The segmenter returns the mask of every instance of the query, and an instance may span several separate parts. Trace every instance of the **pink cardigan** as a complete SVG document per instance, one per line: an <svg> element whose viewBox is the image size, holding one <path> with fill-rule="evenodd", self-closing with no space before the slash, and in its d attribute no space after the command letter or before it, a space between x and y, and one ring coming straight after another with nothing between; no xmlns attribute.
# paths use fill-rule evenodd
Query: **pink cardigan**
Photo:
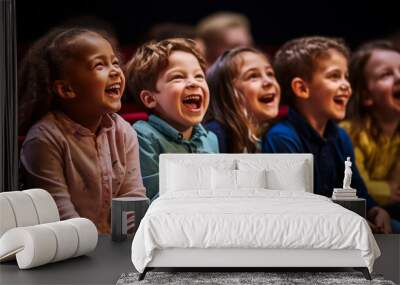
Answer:
<svg viewBox="0 0 400 285"><path fill-rule="evenodd" d="M110 210L112 197L125 197L129 196L146 197L140 170L137 135L133 128L117 114L105 115L101 123L101 128L96 136L90 130L76 123L64 114L60 112L50 112L30 129L21 150L21 160L26 187L42 188L50 192L58 207L61 219L67 219L80 216L92 220L96 225L100 233L110 233Z"/></svg>

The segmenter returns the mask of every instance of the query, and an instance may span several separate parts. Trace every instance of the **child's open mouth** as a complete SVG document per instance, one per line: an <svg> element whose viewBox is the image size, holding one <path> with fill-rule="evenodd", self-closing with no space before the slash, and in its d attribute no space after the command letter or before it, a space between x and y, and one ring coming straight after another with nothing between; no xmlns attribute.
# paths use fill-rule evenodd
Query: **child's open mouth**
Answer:
<svg viewBox="0 0 400 285"><path fill-rule="evenodd" d="M192 111L196 111L200 109L202 104L202 96L200 95L187 95L189 96L185 96L182 100L182 104L183 103L185 107Z"/></svg>
<svg viewBox="0 0 400 285"><path fill-rule="evenodd" d="M121 85L120 83L117 83L113 84L109 86L105 89L106 94L112 97L119 97L121 89Z"/></svg>
<svg viewBox="0 0 400 285"><path fill-rule="evenodd" d="M275 98L276 94L274 93L271 93L264 95L258 98L258 101L264 104L267 104L273 102Z"/></svg>
<svg viewBox="0 0 400 285"><path fill-rule="evenodd" d="M347 103L348 99L348 96L342 95L338 95L340 96L335 96L333 99L334 102L338 105L342 107L345 107Z"/></svg>

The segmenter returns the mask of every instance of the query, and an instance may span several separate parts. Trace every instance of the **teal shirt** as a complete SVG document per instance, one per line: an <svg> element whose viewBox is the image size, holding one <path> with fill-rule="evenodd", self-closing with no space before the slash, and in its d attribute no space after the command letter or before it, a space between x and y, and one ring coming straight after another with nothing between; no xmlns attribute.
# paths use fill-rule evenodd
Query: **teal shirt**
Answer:
<svg viewBox="0 0 400 285"><path fill-rule="evenodd" d="M181 134L164 120L155 115L150 115L148 121L138 121L133 126L136 131L138 136L141 172L145 188L146 186L147 196L153 200L158 197L159 189L159 155L163 153L219 153L217 136L210 131L205 130L201 124L194 126L191 139L187 140L183 139Z"/></svg>

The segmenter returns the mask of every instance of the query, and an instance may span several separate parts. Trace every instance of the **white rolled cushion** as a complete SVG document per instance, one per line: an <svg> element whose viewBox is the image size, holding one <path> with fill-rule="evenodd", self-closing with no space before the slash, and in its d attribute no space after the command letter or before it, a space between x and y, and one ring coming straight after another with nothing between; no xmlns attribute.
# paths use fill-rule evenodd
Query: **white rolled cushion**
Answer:
<svg viewBox="0 0 400 285"><path fill-rule="evenodd" d="M29 195L33 202L34 206L35 206L39 221L39 225L40 224L55 222L60 220L58 209L56 204L54 200L48 191L41 189L29 189L22 192Z"/></svg>
<svg viewBox="0 0 400 285"><path fill-rule="evenodd" d="M0 261L7 260L16 255L17 262L20 269L26 269L42 265L51 262L55 255L57 246L56 237L52 230L42 225L36 225L34 226L13 228L6 232L0 239Z"/></svg>
<svg viewBox="0 0 400 285"><path fill-rule="evenodd" d="M174 163L169 163L169 176L167 182L167 188L171 191L182 191L194 189L211 189L211 168L206 166L190 166L182 165Z"/></svg>
<svg viewBox="0 0 400 285"><path fill-rule="evenodd" d="M0 195L0 237L6 232L10 229L14 228L18 225L16 225L16 221L13 210L8 199Z"/></svg>
<svg viewBox="0 0 400 285"><path fill-rule="evenodd" d="M43 226L48 228L53 231L56 237L57 245L56 252L51 262L55 262L73 257L78 249L78 234L71 224L64 221L58 222L43 224Z"/></svg>
<svg viewBox="0 0 400 285"><path fill-rule="evenodd" d="M73 257L76 257L87 253L95 249L98 241L98 232L96 226L89 220L85 218L74 218L72 219L66 220L63 222L69 223L73 226L76 231L78 235L78 247Z"/></svg>
<svg viewBox="0 0 400 285"><path fill-rule="evenodd" d="M13 191L9 192L4 192L0 194L9 201L14 213L17 227L21 227L35 225L39 223L39 221L35 206L30 196L22 191Z"/></svg>
<svg viewBox="0 0 400 285"><path fill-rule="evenodd" d="M76 218L68 220L26 227L19 227L8 230L0 239L0 261L4 261L12 259L16 257L18 265L20 269L27 269L46 264L47 263L54 262L88 253L96 247L98 239L97 229L94 224L90 220L83 218Z"/></svg>
<svg viewBox="0 0 400 285"><path fill-rule="evenodd" d="M237 175L237 187L240 188L267 188L266 169L261 169L263 170L238 170L236 171Z"/></svg>
<svg viewBox="0 0 400 285"><path fill-rule="evenodd" d="M220 169L212 168L212 180L213 184L212 186L214 190L236 190L237 187L236 170L224 169Z"/></svg>
<svg viewBox="0 0 400 285"><path fill-rule="evenodd" d="M267 170L266 177L267 175L267 189L277 190L298 191L306 192L306 182L306 178L303 166L298 168L288 169L284 171L274 170Z"/></svg>

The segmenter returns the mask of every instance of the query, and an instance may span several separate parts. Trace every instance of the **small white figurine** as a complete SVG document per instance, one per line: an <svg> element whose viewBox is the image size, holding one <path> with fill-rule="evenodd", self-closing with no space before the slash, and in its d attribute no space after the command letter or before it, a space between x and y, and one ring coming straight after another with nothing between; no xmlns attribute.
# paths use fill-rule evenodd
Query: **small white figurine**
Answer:
<svg viewBox="0 0 400 285"><path fill-rule="evenodd" d="M345 162L344 181L343 179L343 189L353 189L350 187L352 176L352 169L351 171L352 162L350 161L350 157L347 157L347 160Z"/></svg>

